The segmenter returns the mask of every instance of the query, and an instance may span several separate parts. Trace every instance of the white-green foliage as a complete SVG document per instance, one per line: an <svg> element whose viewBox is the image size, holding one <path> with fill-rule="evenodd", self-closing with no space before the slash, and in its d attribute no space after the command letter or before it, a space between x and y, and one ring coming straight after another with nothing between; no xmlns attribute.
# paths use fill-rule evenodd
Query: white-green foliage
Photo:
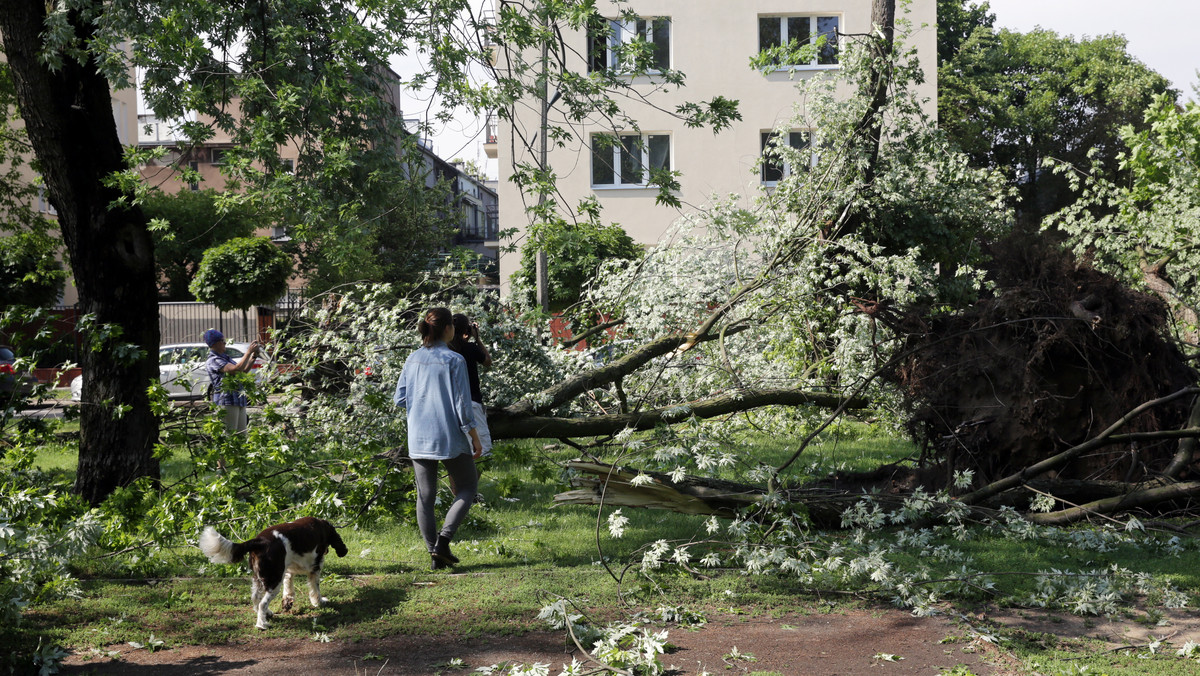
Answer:
<svg viewBox="0 0 1200 676"><path fill-rule="evenodd" d="M660 657L667 648L668 630L651 631L642 620L693 625L703 625L704 617L683 607L665 607L657 609L653 618L635 617L631 622L615 622L600 628L591 624L582 613L575 611L568 600L561 598L542 607L537 618L546 622L553 630L566 630L569 642L577 643L591 653L591 663L586 663L573 659L571 664L563 664L556 676L580 676L597 672L597 667L606 672L629 673L641 676L657 676L665 672ZM551 665L544 663L524 664L502 663L479 668L478 673L494 676L551 676Z"/></svg>
<svg viewBox="0 0 1200 676"><path fill-rule="evenodd" d="M980 524L969 521L969 510L945 493L930 494L918 490L898 504L866 496L844 512L842 522L849 534L812 531L801 516L763 510L723 523L713 519L704 542L656 542L644 549L640 570L645 574L661 574L682 565L739 569L750 575L781 575L806 587L855 589L880 595L920 616L937 612L939 602L998 595L995 578L972 556L964 544L982 537L1034 542L1066 551L1104 553L1125 546L1137 546L1159 557L1176 557L1196 547L1195 542L1145 534L1137 529L1117 528L1064 529L1034 525L1009 508L1002 510L999 517ZM1083 615L1107 615L1117 613L1139 601L1166 608L1184 608L1192 603L1188 595L1164 578L1116 566L1098 569L1084 564L1077 568L1061 568L1029 574L1038 578L1035 591L1014 601L1027 605L1067 611ZM947 576L944 565L952 564L958 572Z"/></svg>
<svg viewBox="0 0 1200 676"><path fill-rule="evenodd" d="M308 406L309 413L340 420L339 427L360 427L354 423L362 417L362 434L396 440L403 429L403 420L385 435L371 429L382 411L401 420L392 403L392 393L406 358L421 345L415 322L422 310L443 305L453 312L464 314L479 324L480 337L493 357L493 366L481 373L486 405L503 407L562 378L578 356L543 346L550 343L548 330L526 322L520 314L498 303L487 292L469 283L466 275L443 268L407 297L397 298L389 285L363 285L309 303L315 310L306 316L306 328L281 348L290 352L303 371L316 377L323 366L338 365L350 387L348 396L341 388L317 393Z"/></svg>
<svg viewBox="0 0 1200 676"><path fill-rule="evenodd" d="M867 295L899 308L915 304L959 303L978 290L982 278L975 267L980 239L1001 233L1009 218L1001 203L1005 190L998 175L969 168L965 156L953 150L906 88L916 76L913 62L902 58L896 72L896 94L883 111L885 131L873 180L863 182L869 146L857 139L867 97L837 97L834 89L840 81L859 81L869 63L861 50L846 49L840 78L815 78L800 84L796 112L778 129L812 128L813 149L779 148L775 158L799 169L750 200L737 195L715 196L710 207L681 219L667 236L639 261L611 261L585 294L597 313L626 318L626 328L637 338L693 332L713 309L731 303L714 333L723 327L749 327L682 353L665 356L622 382L630 400L659 404L696 398L737 387L833 387L849 391L889 356L889 332L850 302L853 295ZM846 228L848 214L858 214L858 228Z"/></svg>

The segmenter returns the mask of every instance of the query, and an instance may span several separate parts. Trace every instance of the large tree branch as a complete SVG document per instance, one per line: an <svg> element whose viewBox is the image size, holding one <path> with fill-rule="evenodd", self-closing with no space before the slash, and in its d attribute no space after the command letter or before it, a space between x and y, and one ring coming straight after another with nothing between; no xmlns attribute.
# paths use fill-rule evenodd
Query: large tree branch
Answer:
<svg viewBox="0 0 1200 676"><path fill-rule="evenodd" d="M1179 325L1192 327L1200 323L1196 309L1184 303L1165 273L1166 266L1170 261L1170 257L1164 257L1152 263L1143 262L1140 266L1144 276L1144 281L1149 289L1161 298L1176 313ZM1186 338L1193 341L1197 340L1198 334L1194 331L1187 331Z"/></svg>
<svg viewBox="0 0 1200 676"><path fill-rule="evenodd" d="M570 348L589 338L606 330L623 324L626 320L622 317L614 320L608 321L592 327L562 342L561 346L565 348Z"/></svg>
<svg viewBox="0 0 1200 676"><path fill-rule="evenodd" d="M571 377L538 393L506 407L499 415L512 417L538 415L548 412L565 404L589 390L601 387L621 379L657 357L668 354L689 340L682 336L666 336L645 344L624 357L608 365L593 369ZM746 329L748 325L734 325L725 330L725 335L731 335ZM715 339L717 336L706 336L698 342Z"/></svg>
<svg viewBox="0 0 1200 676"><path fill-rule="evenodd" d="M861 397L850 398L837 394L778 388L761 390L739 390L679 405L632 413L599 415L577 418L567 418L514 413L508 408L489 413L488 424L493 438L551 438L597 436L616 433L627 428L639 430L651 429L661 423L678 422L690 417L710 418L770 405L798 406L803 405L831 408L859 409L867 407L867 400Z"/></svg>
<svg viewBox="0 0 1200 676"><path fill-rule="evenodd" d="M1177 452L1169 466L1164 471L1164 475L1173 479L1178 478L1183 469L1190 465L1194 458L1198 442L1196 437L1185 437L1179 443ZM1186 425L1187 429L1200 427L1200 396L1195 398Z"/></svg>
<svg viewBox="0 0 1200 676"><path fill-rule="evenodd" d="M1093 514L1108 514L1177 499L1194 497L1200 495L1200 482L1189 482L1141 490L1114 497L1099 500L1055 512L1042 514L1036 513L1027 515L1028 519L1041 525L1061 525L1081 520Z"/></svg>

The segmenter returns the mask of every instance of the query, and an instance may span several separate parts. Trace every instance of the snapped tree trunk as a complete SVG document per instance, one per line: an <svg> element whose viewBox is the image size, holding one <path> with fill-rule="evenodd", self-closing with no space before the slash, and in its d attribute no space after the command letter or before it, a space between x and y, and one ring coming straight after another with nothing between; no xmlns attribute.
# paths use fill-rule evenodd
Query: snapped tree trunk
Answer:
<svg viewBox="0 0 1200 676"><path fill-rule="evenodd" d="M643 411L571 418L514 413L509 409L496 409L488 413L488 425L493 439L586 437L615 434L627 428L638 430L653 429L657 424L680 422L693 416L705 419L771 405L800 406L812 406L832 409L841 406L855 410L866 408L867 402L865 398L785 388L773 388L760 390L742 390L725 393L681 405Z"/></svg>
<svg viewBox="0 0 1200 676"><path fill-rule="evenodd" d="M79 461L75 490L94 506L117 488L141 477L159 478L159 464L151 452L158 436L158 423L149 406L147 386L157 375L156 357L159 339L153 247L145 216L138 207L113 207L121 193L102 184L102 178L126 168L114 118L109 84L92 58L82 63L65 54L60 70L51 70L38 59L49 4L41 0L18 0L6 4L0 18L5 55L12 71L19 107L52 205L56 208L63 241L79 294L81 312L94 316L97 327L115 326L120 333L101 340L95 350L85 349L80 359L84 376ZM81 44L89 40L93 20L82 22L76 9L67 15ZM129 344L140 350L140 356L126 356L129 351L116 349ZM97 14L103 11L103 3L95 2L92 8Z"/></svg>

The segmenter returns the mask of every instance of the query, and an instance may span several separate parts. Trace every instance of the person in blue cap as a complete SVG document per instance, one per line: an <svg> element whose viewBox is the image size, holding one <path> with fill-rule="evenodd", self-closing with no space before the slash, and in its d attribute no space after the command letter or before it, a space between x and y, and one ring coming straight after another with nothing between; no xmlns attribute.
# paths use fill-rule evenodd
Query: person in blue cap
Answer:
<svg viewBox="0 0 1200 676"><path fill-rule="evenodd" d="M222 332L214 328L204 331L203 340L210 350L206 363L206 368L211 382L211 401L225 408L225 424L228 431L241 433L246 430L248 423L246 408L249 400L243 391L223 391L221 385L226 373L250 371L259 349L257 341L251 343L248 350L243 354L240 360L236 361L226 353L226 342Z"/></svg>

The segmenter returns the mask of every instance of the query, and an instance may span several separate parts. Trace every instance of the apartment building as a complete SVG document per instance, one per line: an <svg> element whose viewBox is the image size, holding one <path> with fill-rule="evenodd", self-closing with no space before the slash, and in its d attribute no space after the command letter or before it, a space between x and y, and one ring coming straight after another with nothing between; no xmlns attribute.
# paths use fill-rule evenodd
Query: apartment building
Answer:
<svg viewBox="0 0 1200 676"><path fill-rule="evenodd" d="M611 25L610 35L598 38L581 32L565 33L567 66L580 73L616 66L612 47L620 41L643 39L653 45L655 62L686 73L686 88L651 94L648 103L622 96L623 109L638 122L640 133L619 134L619 143L599 143L596 136L614 132L590 120L571 127L578 133L575 143L548 151L548 162L557 174L561 202L572 205L593 195L602 207L602 219L620 224L638 243L655 244L683 212L707 204L713 194L749 194L779 179L788 169L783 166L760 166L759 160L770 131L791 117L799 98L794 82L839 70L839 49L852 35L870 32L872 0L633 0L622 5L638 12L639 21L622 21L612 3L598 3ZM515 137L535 139L541 124L539 102L518 107L517 119L488 126L487 154L498 159L500 218L505 228L518 228L515 242L521 242L528 219L520 190L509 181L515 162L534 162L537 158L509 141ZM926 77L918 96L928 99L927 113L936 116L936 0L915 0L897 8L897 20L905 19L914 29L907 42L915 46ZM737 100L742 119L717 135L708 129L690 129L668 112L687 101L708 100L718 95ZM750 68L750 59L761 50L794 39L802 43L826 35L825 46L808 62L766 73ZM681 171L679 196L684 210L655 205L656 187L647 185L647 167ZM500 256L502 290L519 264L519 253ZM656 87L652 76L630 78L634 88L651 93ZM804 128L790 132L787 142L797 147L810 141Z"/></svg>

